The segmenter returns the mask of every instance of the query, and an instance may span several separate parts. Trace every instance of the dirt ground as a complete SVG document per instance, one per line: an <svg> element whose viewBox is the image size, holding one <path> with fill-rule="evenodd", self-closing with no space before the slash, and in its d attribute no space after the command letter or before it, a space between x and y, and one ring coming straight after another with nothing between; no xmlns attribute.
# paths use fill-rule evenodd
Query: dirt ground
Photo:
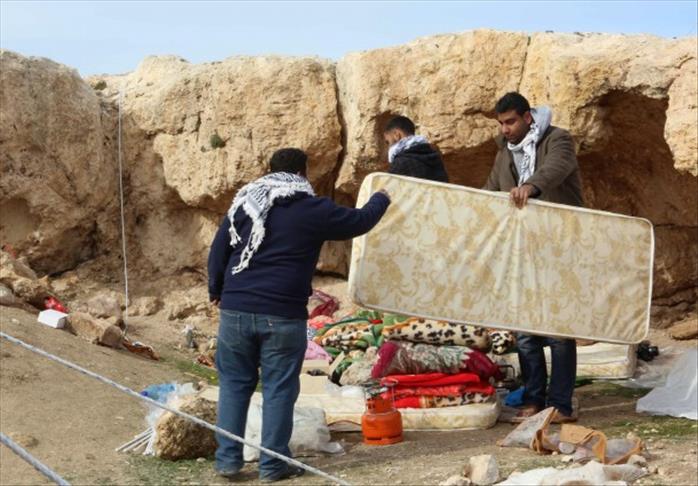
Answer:
<svg viewBox="0 0 698 486"><path fill-rule="evenodd" d="M0 430L27 446L28 451L74 484L227 484L214 475L212 460L170 462L148 457L116 453L114 449L145 429L146 406L116 390L1 339L0 346ZM499 423L494 427L484 431L408 432L403 443L382 447L362 445L359 433L337 433L332 437L345 445L345 454L332 457L307 457L303 461L354 484L437 484L460 471L471 455L492 454L497 458L502 479L512 472L547 466L566 467L559 456L539 456L528 450L499 448L494 444L512 430L512 425ZM35 314L0 306L0 330L113 379L138 391L151 384L170 381L195 382L204 379L215 380L212 373L191 364L194 355L182 347L181 322L167 320L161 313L150 317L129 319L130 335L156 347L164 359L156 362L92 344L61 330L54 330L37 323ZM577 389L581 410L580 424L603 430L610 437L622 437L632 431L644 440L650 455L650 467L659 471L640 480L638 484L698 484L698 424L692 420L641 415L634 412L636 399L647 392L596 381ZM0 485L47 484L46 480L5 447L0 447ZM696 341L673 341L660 331L652 331L650 339L664 349L679 350L696 346ZM244 470L243 483L254 484L257 478L256 465L250 464ZM347 291L338 283L326 279L324 289L344 297ZM287 484L325 484L321 478L306 475ZM215 334L215 323L211 322L204 333Z"/></svg>

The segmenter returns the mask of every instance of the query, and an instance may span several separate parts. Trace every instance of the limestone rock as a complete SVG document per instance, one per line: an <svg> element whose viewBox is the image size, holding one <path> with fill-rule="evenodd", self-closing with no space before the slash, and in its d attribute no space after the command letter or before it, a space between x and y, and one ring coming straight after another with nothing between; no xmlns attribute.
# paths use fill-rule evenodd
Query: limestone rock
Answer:
<svg viewBox="0 0 698 486"><path fill-rule="evenodd" d="M698 316L694 315L675 324L671 327L668 331L671 337L675 339L688 339L695 338L698 334Z"/></svg>
<svg viewBox="0 0 698 486"><path fill-rule="evenodd" d="M408 116L416 122L419 133L425 135L442 153L453 183L475 185L484 183L494 157L495 146L492 139L497 133L497 124L490 115L498 98L507 91L516 90L519 85L526 55L528 37L524 34L480 30L461 34L440 35L417 40L401 46L349 54L337 63L337 81L340 104L347 134L344 159L335 186L338 192L349 197L354 197L363 178L370 172L387 169L387 149L384 145L382 132L390 117L399 114Z"/></svg>
<svg viewBox="0 0 698 486"><path fill-rule="evenodd" d="M99 339L98 343L105 346L115 348L121 348L124 336L122 328L117 325L111 324L105 330L102 335Z"/></svg>
<svg viewBox="0 0 698 486"><path fill-rule="evenodd" d="M455 475L450 477L445 481L438 484L441 486L469 486L473 483L467 478L459 475Z"/></svg>
<svg viewBox="0 0 698 486"><path fill-rule="evenodd" d="M469 458L470 474L470 479L474 485L491 485L498 481L499 477L499 471L497 462L494 456L490 455L478 455Z"/></svg>
<svg viewBox="0 0 698 486"><path fill-rule="evenodd" d="M644 35L570 34L527 34L479 30L424 38L397 47L350 54L335 63L311 58L237 57L198 66L172 56L146 58L133 73L82 80L74 70L45 59L30 58L7 51L0 52L0 243L14 247L41 274L59 272L96 259L105 261L104 278L117 280L121 262L116 152L118 92L123 91L122 130L128 254L132 273L160 278L185 270L204 271L210 242L236 190L265 172L269 156L278 147L295 145L309 152L310 179L320 195L332 196L339 204L352 205L362 179L371 171L388 169L381 131L394 114L409 115L442 154L453 183L482 187L497 151L493 139L499 129L492 112L496 100L507 91L520 90L534 105L547 104L553 108L553 123L569 130L576 140L587 207L647 218L655 224L656 243L653 326L667 324L696 309L695 289L698 284L698 154L697 145L696 38L666 39ZM346 275L348 243L330 243L324 248L319 267L323 272ZM35 303L42 291L26 281L18 285ZM186 307L167 311L177 317L212 310ZM2 281L19 299L25 299L12 284Z"/></svg>
<svg viewBox="0 0 698 486"><path fill-rule="evenodd" d="M19 301L14 295L11 289L4 284L0 284L0 305L8 306L12 306L16 305Z"/></svg>
<svg viewBox="0 0 698 486"><path fill-rule="evenodd" d="M205 313L208 308L208 294L206 288L202 287L201 288L193 289L186 291L174 291L164 297L164 310L168 319L172 320L179 319L186 319L199 314Z"/></svg>
<svg viewBox="0 0 698 486"><path fill-rule="evenodd" d="M7 50L0 50L0 171L0 241L10 244L21 254L26 256L33 267L42 272L55 272L71 268L95 254L95 243L107 216L106 209L114 202L116 193L116 167L107 134L103 129L100 102L96 94L75 70L43 58L25 57Z"/></svg>
<svg viewBox="0 0 698 486"><path fill-rule="evenodd" d="M337 275L345 277L348 275L349 259L351 248L350 242L340 241L328 241L322 247L318 263L317 270L324 273Z"/></svg>
<svg viewBox="0 0 698 486"><path fill-rule="evenodd" d="M95 344L103 344L112 347L119 347L121 342L121 338L123 331L118 327L103 319L96 318L84 312L72 312L68 317L68 329L78 336Z"/></svg>
<svg viewBox="0 0 698 486"><path fill-rule="evenodd" d="M483 186L497 150L491 138L498 133L492 111L496 100L507 91L519 90L535 105L546 104L553 109L553 124L569 130L576 140L586 202L589 207L646 218L654 222L657 240L654 296L662 298L698 284L698 192L695 187L698 168L695 121L698 117L696 98L696 37L673 40L644 35L572 34L546 33L527 35L482 30L453 35L428 37L397 47L350 54L337 63L337 79L341 111L347 127L345 154L335 186L339 197L353 199L365 174L388 168L381 133L390 116L401 113L414 119L418 129L441 152L452 182L477 187ZM635 114L642 105L644 123L638 123Z"/></svg>
<svg viewBox="0 0 698 486"><path fill-rule="evenodd" d="M322 189L331 187L331 177L341 149L333 66L329 62L308 58L252 57L232 57L221 62L194 65L172 56L146 58L135 71L123 79L125 110L142 130L153 135L153 149L162 159L162 169L167 186L173 189L188 206L224 209L228 207L235 191L244 183L261 176L273 151L284 146L297 146L309 154L309 174L311 181ZM223 144L211 144L211 136L217 136Z"/></svg>
<svg viewBox="0 0 698 486"><path fill-rule="evenodd" d="M165 412L156 424L156 433L155 450L158 457L169 460L190 459L210 456L215 452L217 445L214 432L204 428L169 412ZM181 411L193 415L210 423L216 423L217 411L217 404L198 396L184 398L175 406Z"/></svg>
<svg viewBox="0 0 698 486"><path fill-rule="evenodd" d="M49 282L45 279L38 279L32 269L20 260L13 258L8 252L0 251L0 283L6 286L16 298L17 300L25 302L37 308L43 309L44 299L52 294Z"/></svg>
<svg viewBox="0 0 698 486"><path fill-rule="evenodd" d="M87 302L87 312L93 316L99 318L107 318L116 317L119 322L122 318L122 311L117 297L114 293L102 292L90 298Z"/></svg>
<svg viewBox="0 0 698 486"><path fill-rule="evenodd" d="M140 297L133 300L128 310L130 315L137 316L149 316L157 313L162 307L162 302L159 298L151 296L144 297Z"/></svg>

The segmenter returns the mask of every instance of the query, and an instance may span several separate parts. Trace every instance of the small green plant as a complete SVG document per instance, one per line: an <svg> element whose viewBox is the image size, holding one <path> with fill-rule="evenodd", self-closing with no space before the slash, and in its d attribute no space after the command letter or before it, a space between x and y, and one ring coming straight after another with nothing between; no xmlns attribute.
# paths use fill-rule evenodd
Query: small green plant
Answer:
<svg viewBox="0 0 698 486"><path fill-rule="evenodd" d="M213 132L215 133L211 135L210 140L210 144L212 148L216 149L225 147L226 144L224 140L219 136L217 132Z"/></svg>
<svg viewBox="0 0 698 486"><path fill-rule="evenodd" d="M175 358L174 361L175 367L180 371L186 374L205 380L212 385L219 385L217 371L198 364L190 360L186 360Z"/></svg>
<svg viewBox="0 0 698 486"><path fill-rule="evenodd" d="M98 91L104 90L107 86L107 85L106 81L102 80L100 80L94 85L94 89Z"/></svg>

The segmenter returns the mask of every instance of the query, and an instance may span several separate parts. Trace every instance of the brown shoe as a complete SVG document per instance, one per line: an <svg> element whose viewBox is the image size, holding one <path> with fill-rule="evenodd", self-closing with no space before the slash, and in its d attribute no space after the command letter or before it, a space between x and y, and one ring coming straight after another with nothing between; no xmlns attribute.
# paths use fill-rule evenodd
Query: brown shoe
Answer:
<svg viewBox="0 0 698 486"><path fill-rule="evenodd" d="M542 409L534 405L526 405L519 408L519 412L511 419L511 422L516 423L520 423L533 416L540 412Z"/></svg>
<svg viewBox="0 0 698 486"><path fill-rule="evenodd" d="M552 416L551 423L556 424L560 424L576 422L578 420L578 416L574 413L574 411L572 415L566 415L561 412L557 409L556 409Z"/></svg>

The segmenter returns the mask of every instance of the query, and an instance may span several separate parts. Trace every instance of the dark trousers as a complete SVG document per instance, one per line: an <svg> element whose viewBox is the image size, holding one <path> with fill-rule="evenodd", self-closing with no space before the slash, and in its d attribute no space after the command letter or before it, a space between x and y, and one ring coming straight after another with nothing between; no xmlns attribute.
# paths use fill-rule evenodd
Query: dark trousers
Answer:
<svg viewBox="0 0 698 486"><path fill-rule="evenodd" d="M553 406L566 415L572 415L572 398L576 377L576 342L572 339L558 339L522 334L517 334L518 355L525 389L523 399L524 405L534 405L542 409L548 406ZM545 345L551 347L551 374L549 387L547 385L547 371L544 350Z"/></svg>

